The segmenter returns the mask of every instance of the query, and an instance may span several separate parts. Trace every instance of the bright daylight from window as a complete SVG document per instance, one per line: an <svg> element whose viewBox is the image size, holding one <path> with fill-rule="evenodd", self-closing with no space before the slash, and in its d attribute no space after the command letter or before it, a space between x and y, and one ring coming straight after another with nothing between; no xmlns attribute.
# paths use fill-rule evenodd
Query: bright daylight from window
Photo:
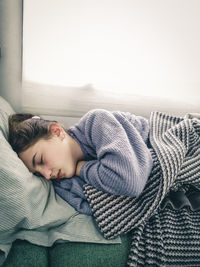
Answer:
<svg viewBox="0 0 200 267"><path fill-rule="evenodd" d="M61 0L57 1L41 0L25 0L24 5L24 27L23 50L23 80L44 84L72 87L80 87L90 85L94 90L127 92L134 94L166 96L175 95L187 98L188 90L196 93L199 87L200 56L199 15L194 9L190 9L190 1L184 1L185 5L180 5L181 1L162 1L106 0L97 1L91 0Z"/></svg>

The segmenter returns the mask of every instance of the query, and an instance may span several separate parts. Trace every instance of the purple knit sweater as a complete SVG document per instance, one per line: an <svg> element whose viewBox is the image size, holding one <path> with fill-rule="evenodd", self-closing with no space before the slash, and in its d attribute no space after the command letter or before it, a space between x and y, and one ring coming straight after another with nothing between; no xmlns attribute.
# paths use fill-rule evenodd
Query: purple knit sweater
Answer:
<svg viewBox="0 0 200 267"><path fill-rule="evenodd" d="M144 188L151 171L153 162L149 150L147 146L149 130L149 123L145 118L131 114L127 112L112 112L100 109L90 111L81 118L79 122L67 131L79 144L84 155L86 162L81 169L80 173L80 177L75 176L70 179L63 179L59 182L54 181L53 184L56 192L77 210L90 215L91 211L83 192L83 184L87 183L102 191L117 195L123 195L131 197L138 197Z"/></svg>

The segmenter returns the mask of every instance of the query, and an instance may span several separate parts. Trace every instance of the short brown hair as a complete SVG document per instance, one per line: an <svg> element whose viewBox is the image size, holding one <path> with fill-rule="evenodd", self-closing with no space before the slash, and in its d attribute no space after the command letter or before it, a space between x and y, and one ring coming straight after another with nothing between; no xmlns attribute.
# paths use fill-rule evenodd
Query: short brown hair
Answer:
<svg viewBox="0 0 200 267"><path fill-rule="evenodd" d="M45 120L40 117L34 118L34 115L29 113L17 113L19 114L14 114L9 116L9 142L11 145L14 151L18 154L23 151L25 150L34 144L40 139L49 139L51 135L49 131L49 126L51 122L57 122L55 121Z"/></svg>

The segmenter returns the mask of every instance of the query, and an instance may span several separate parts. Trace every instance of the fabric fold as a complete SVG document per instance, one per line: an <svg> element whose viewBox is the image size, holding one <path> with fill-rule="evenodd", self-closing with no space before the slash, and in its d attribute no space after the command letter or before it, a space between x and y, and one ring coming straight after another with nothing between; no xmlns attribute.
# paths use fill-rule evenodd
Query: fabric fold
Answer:
<svg viewBox="0 0 200 267"><path fill-rule="evenodd" d="M175 117L159 112L152 112L150 119L150 142L152 147L150 149L153 159L153 168L143 193L137 198L124 198L106 194L95 189L88 185L85 185L85 193L91 207L94 217L99 228L106 238L111 238L131 231L132 235L132 239L127 266L200 266L200 198L199 194L200 178L200 121L194 118L183 118Z"/></svg>

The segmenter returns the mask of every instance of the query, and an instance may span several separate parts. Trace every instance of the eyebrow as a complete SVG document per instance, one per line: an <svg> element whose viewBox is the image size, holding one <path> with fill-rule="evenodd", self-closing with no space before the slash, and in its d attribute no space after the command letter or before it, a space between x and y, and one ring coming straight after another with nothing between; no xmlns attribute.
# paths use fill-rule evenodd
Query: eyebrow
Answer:
<svg viewBox="0 0 200 267"><path fill-rule="evenodd" d="M32 160L32 164L34 168L36 164L35 160L35 157L37 153L38 152L36 152L33 157Z"/></svg>

